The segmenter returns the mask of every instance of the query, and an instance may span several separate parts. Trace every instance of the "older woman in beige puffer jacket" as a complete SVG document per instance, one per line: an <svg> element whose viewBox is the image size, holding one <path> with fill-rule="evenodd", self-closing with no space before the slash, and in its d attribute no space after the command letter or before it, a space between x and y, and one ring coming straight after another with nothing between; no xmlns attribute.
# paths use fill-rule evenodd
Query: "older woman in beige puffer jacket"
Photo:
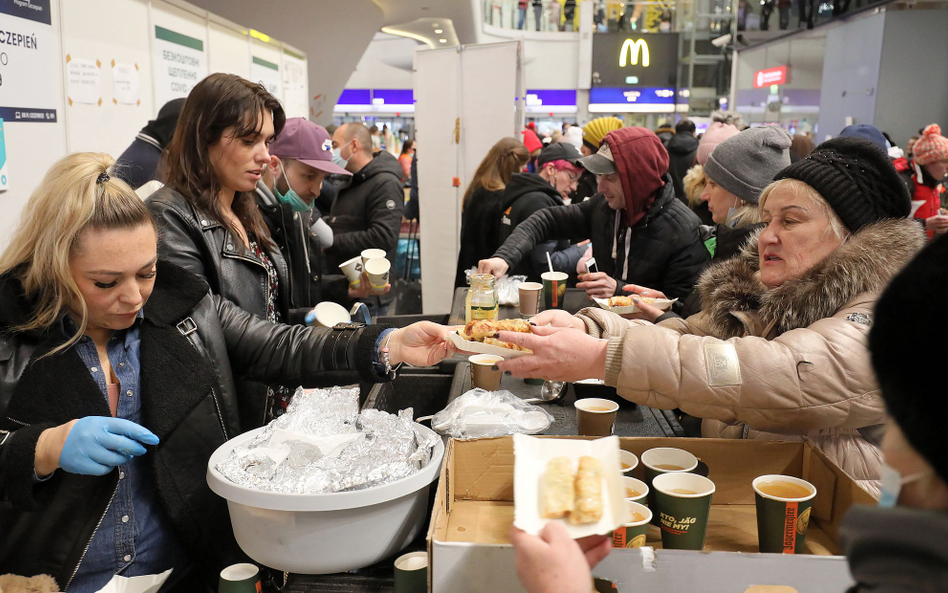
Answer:
<svg viewBox="0 0 948 593"><path fill-rule="evenodd" d="M867 340L876 295L925 243L921 227L906 217L910 204L888 159L876 148L848 138L826 142L811 158L786 168L761 196L762 215L767 225L736 257L709 268L699 282L703 311L686 319L672 317L657 323L625 319L601 309L585 309L576 318L548 312L536 320L583 330L586 335L560 327L536 327L533 335L516 336L504 331L500 337L533 349L535 354L500 364L517 375L572 380L593 376L604 378L622 397L654 408L676 408L703 419L702 436L785 440L806 437L872 492L879 474L880 456L870 434L885 421L884 406L871 369Z"/></svg>

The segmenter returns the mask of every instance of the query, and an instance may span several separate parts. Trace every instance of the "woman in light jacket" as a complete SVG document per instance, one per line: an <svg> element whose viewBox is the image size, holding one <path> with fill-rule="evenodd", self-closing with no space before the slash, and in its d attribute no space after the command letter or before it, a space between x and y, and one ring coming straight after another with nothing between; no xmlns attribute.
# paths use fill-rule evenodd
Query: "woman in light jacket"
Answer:
<svg viewBox="0 0 948 593"><path fill-rule="evenodd" d="M584 309L576 318L551 311L534 320L564 327L536 327L533 335L501 333L500 338L532 349L535 354L498 364L516 375L570 381L592 376L602 378L628 400L659 408L676 408L703 419L702 436L785 440L807 437L870 491L879 477L880 453L875 445L885 414L866 348L876 294L925 243L924 232L909 219L909 198L887 156L863 139L841 138L825 142L809 157L783 170L759 198L764 229L734 258L708 268L699 281L703 310L687 319L670 319L655 325L643 320L630 321L600 309Z"/></svg>

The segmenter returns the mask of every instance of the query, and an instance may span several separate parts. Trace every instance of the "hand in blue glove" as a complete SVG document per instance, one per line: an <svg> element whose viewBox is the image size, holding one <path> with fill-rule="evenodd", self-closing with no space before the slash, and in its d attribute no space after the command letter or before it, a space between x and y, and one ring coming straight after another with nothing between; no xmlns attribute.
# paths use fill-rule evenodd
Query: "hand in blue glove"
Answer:
<svg viewBox="0 0 948 593"><path fill-rule="evenodd" d="M145 428L133 422L119 418L92 416L76 420L69 431L59 457L59 467L70 473L85 475L106 475L115 467L128 463L133 457L145 454L146 450L141 444L157 445L159 441L158 437Z"/></svg>

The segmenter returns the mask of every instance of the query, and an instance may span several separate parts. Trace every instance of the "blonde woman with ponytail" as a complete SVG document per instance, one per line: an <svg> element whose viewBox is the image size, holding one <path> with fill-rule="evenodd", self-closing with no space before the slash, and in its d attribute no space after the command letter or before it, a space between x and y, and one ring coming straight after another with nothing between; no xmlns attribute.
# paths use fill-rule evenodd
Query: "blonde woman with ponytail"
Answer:
<svg viewBox="0 0 948 593"><path fill-rule="evenodd" d="M270 383L278 380L293 387L323 385L328 381L388 381L391 368L381 362L380 343L388 345L388 363L435 364L449 353L446 329L427 322L395 330L381 326L332 330L270 323L209 292L204 280L158 257L156 226L147 208L126 183L111 175L112 158L104 154L76 153L54 164L29 200L9 246L0 260L0 573L50 574L64 592L81 593L98 591L117 574L127 577L173 571L160 591L211 591L221 567L240 559L224 502L210 491L203 477L211 452L240 431L233 367L249 378Z"/></svg>
<svg viewBox="0 0 948 593"><path fill-rule="evenodd" d="M465 270L476 268L479 260L490 256L501 244L499 220L500 216L501 197L512 176L523 170L530 158L530 153L520 140L510 137L505 137L498 141L488 152L477 168L465 192L462 202L462 225L456 279L456 286L466 286Z"/></svg>

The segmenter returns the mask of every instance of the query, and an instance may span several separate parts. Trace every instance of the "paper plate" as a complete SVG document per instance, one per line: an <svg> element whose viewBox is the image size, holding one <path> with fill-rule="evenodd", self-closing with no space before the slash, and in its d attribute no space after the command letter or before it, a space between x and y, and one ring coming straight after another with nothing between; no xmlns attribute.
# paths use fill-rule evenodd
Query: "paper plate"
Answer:
<svg viewBox="0 0 948 593"><path fill-rule="evenodd" d="M514 434L515 467L514 472L514 499L515 507L514 526L534 535L538 534L546 524L552 521L560 521L573 539L594 535L606 534L631 521L631 513L626 503L619 456L619 439L613 436L592 440L548 439L531 437L521 434ZM575 525L564 519L543 519L540 512L540 487L549 460L558 457L567 457L573 460L575 470L580 457L586 455L594 457L601 461L603 469L602 485L603 515L597 523Z"/></svg>
<svg viewBox="0 0 948 593"><path fill-rule="evenodd" d="M629 306L613 307L609 305L609 299L594 298L597 305L604 309L620 315L636 313L641 311L637 306L633 305ZM679 299L657 299L657 298L648 303L664 311L669 310L674 302Z"/></svg>
<svg viewBox="0 0 948 593"><path fill-rule="evenodd" d="M455 347L464 352L498 355L505 358L514 358L530 354L527 352L514 350L502 347L464 339L456 331L450 333L449 336Z"/></svg>

